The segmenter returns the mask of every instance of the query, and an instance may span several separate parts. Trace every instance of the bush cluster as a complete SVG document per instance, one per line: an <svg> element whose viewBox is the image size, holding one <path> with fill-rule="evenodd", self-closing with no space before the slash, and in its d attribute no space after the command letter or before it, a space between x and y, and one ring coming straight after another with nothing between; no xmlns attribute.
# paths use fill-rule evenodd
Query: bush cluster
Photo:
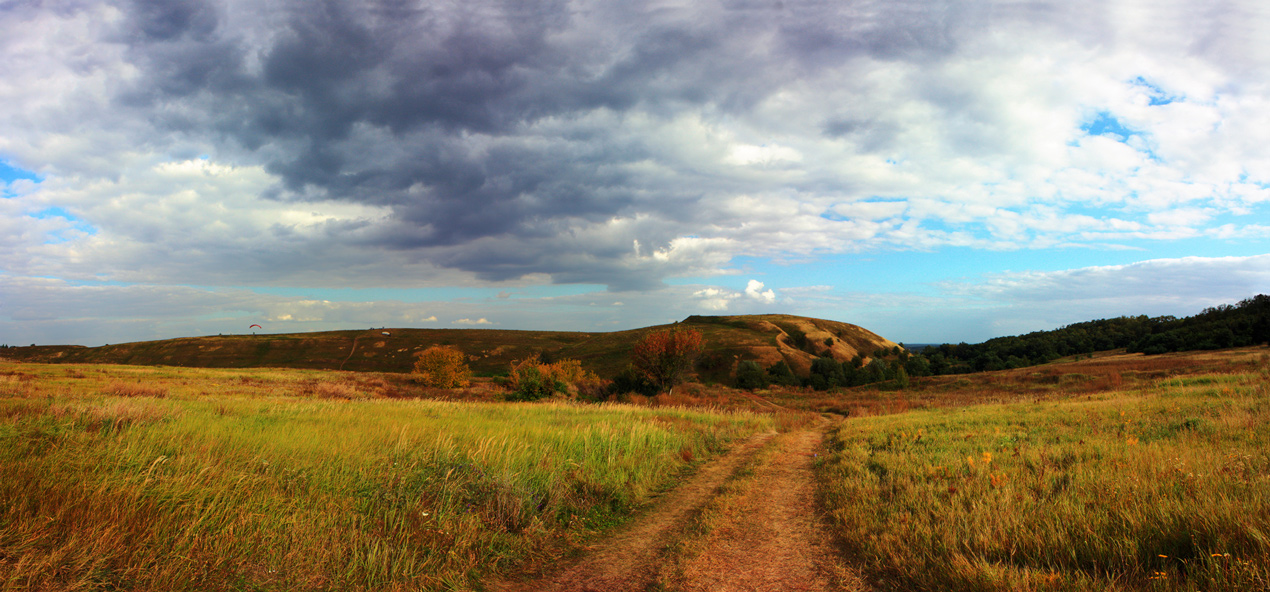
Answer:
<svg viewBox="0 0 1270 592"><path fill-rule="evenodd" d="M418 380L427 386L439 388L460 388L469 386L471 381L471 371L466 361L466 356L458 350L449 346L432 346L422 352L414 367L414 372Z"/></svg>
<svg viewBox="0 0 1270 592"><path fill-rule="evenodd" d="M752 390L765 388L769 386L770 382L767 372L762 368L758 362L748 360L739 362L736 372L736 387L741 389Z"/></svg>
<svg viewBox="0 0 1270 592"><path fill-rule="evenodd" d="M615 376L608 390L607 396L620 396L628 394L636 394L651 397L659 393L658 387L643 374L629 364L622 372Z"/></svg>
<svg viewBox="0 0 1270 592"><path fill-rule="evenodd" d="M875 358L867 365L863 363L864 358L858 355L850 361L840 362L831 357L818 357L813 359L808 376L799 378L784 360L763 369L757 361L743 361L738 364L735 377L736 388L751 390L766 388L771 385L798 387L810 387L816 390L825 390L837 387L848 387L890 381L899 388L907 388L910 375L924 376L930 374L918 356L912 356L901 350L896 354L897 348L874 351Z"/></svg>
<svg viewBox="0 0 1270 592"><path fill-rule="evenodd" d="M566 359L548 363L541 360L540 356L535 356L512 364L507 381L510 391L506 399L513 401L535 401L558 394L591 396L600 380L596 375L583 369L579 360Z"/></svg>

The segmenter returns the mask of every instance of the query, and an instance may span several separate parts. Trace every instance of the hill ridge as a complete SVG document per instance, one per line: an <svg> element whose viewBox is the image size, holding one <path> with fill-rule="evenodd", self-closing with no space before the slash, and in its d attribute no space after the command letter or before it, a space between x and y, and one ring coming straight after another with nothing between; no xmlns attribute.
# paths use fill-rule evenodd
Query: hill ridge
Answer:
<svg viewBox="0 0 1270 592"><path fill-rule="evenodd" d="M858 354L867 360L877 350L894 348L896 344L859 326L838 321L784 314L711 316L693 315L677 323L610 332L552 331L479 328L378 328L297 333L239 334L184 337L89 347L76 345L16 347L0 350L0 357L33 362L58 363L102 363L165 366L216 367L276 367L383 372L410 372L417 353L432 345L450 345L464 352L476 374L495 375L506 371L511 362L537 354L550 359L574 358L601 376L611 377L626 367L632 345L649 332L684 325L701 331L707 344L697 369L705 380L724 380L741 360L755 360L767 366L785 360L796 373L806 374L815 356L828 356L847 361Z"/></svg>

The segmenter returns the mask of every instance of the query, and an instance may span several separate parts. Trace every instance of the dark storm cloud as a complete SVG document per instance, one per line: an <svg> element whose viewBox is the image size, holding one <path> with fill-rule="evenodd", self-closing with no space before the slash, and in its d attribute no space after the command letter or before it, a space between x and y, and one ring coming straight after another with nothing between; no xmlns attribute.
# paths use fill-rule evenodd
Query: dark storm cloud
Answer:
<svg viewBox="0 0 1270 592"><path fill-rule="evenodd" d="M339 201L389 207L393 222L346 239L360 244L414 252L430 261L499 280L546 272L556 281L602 281L612 286L648 286L675 269L620 265L634 239L659 249L716 215L701 205L714 194L733 192L738 182L661 152L654 133L634 134L633 113L665 123L685 113L742 120L762 101L796 83L845 66L857 58L914 63L938 62L1002 23L1063 22L1088 11L1055 4L994 4L947 2L727 1L720 3L572 3L559 0L454 2L300 0L274 3L138 0L122 7L129 15L119 33L141 75L116 97L120 107L142 111L165 129L236 149L240 163L262 163L280 182L263 196L282 201ZM866 150L888 147L902 130L890 121L842 114L849 106L826 105L821 131L828 138L851 138ZM635 235L618 234L589 242L568 239L617 218L654 220ZM973 97L950 93L935 80L925 100L961 113ZM593 129L580 122L599 113L617 124ZM970 134L965 143L979 147L983 136Z"/></svg>
<svg viewBox="0 0 1270 592"><path fill-rule="evenodd" d="M50 319L49 310L114 298L194 303L199 297L163 285L400 288L463 286L513 290L548 283L602 284L624 294L596 296L597 304L663 316L669 300L686 313L772 303L764 290L682 285L698 278L771 270L778 262L822 285L855 281L821 257L901 250L1135 248L1181 239L1264 240L1269 165L1262 136L1267 124L1266 12L1253 2L772 0L425 0L420 2L328 0L0 0L0 158L32 176L0 190L0 271L12 276L157 286L154 290L68 290L80 299L59 303L35 281L9 291L35 294L20 319ZM1094 295L1120 277L1154 271L1118 270L986 279L964 299L1033 303L1075 285ZM271 311L276 303L242 303L223 294L207 299L204 309ZM327 319L317 298L276 310L276 317ZM1205 289L1212 260L1173 274ZM1090 132L1095 117L1134 131L1128 139ZM436 318L508 320L483 309L457 309ZM120 317L130 322L152 310L141 306Z"/></svg>
<svg viewBox="0 0 1270 592"><path fill-rule="evenodd" d="M485 237L524 242L572 232L578 224L597 224L615 216L654 215L686 222L695 198L629 178L620 165L659 158L638 140L624 141L598 131L564 129L546 142L519 142L528 127L546 118L575 118L602 108L618 114L635 107L672 117L680 106L717 102L731 108L745 108L772 90L772 85L757 84L756 63L786 57L746 51L736 36L771 26L772 10L718 12L716 20L631 6L570 8L566 2L516 2L499 3L377 3L299 2L274 11L208 2L138 2L129 6L132 61L145 72L120 99L121 105L148 108L163 125L190 134L217 132L266 158L267 170L281 178L281 187L269 194L278 199L329 199L392 206L398 224L375 239L394 249L462 246ZM604 263L614 246L573 244L574 248L593 249L585 267L571 268L577 257L521 252L527 243L432 254L439 262L501 279L542 271L570 281L613 266ZM648 280L604 279L615 284L648 285ZM365 130L373 130L378 141L367 150ZM471 135L479 135L489 146L474 149ZM651 189L659 190L655 200L637 197Z"/></svg>
<svg viewBox="0 0 1270 592"><path fill-rule="evenodd" d="M184 36L190 36L199 40L204 40L216 30L220 23L220 11L216 5L198 0L136 0L130 5L135 31L148 40L164 41Z"/></svg>

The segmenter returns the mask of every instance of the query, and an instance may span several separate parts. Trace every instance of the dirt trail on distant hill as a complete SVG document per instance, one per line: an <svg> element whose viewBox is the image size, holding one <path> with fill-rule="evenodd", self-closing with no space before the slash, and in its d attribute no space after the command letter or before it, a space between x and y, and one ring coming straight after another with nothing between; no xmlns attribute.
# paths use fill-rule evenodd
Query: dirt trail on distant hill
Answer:
<svg viewBox="0 0 1270 592"><path fill-rule="evenodd" d="M650 589L765 592L769 591L864 590L838 563L820 521L815 504L814 460L828 422L822 422L815 427L779 436L771 433L757 435L723 457L711 462L627 527L600 542L581 559L537 580L514 582L485 582L488 589L501 592L642 592ZM717 528L690 543L695 547L689 557L667 558L668 550L682 539L695 514L719 495L720 487L774 438L778 451L757 456L764 460L753 468L754 477L737 481L747 484L736 503L731 503ZM667 561L680 561L676 569L668 569Z"/></svg>

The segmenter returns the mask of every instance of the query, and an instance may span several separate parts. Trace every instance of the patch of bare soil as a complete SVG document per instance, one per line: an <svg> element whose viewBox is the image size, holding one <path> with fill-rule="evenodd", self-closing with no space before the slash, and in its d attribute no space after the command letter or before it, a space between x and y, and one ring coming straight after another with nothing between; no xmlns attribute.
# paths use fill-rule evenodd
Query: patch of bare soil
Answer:
<svg viewBox="0 0 1270 592"><path fill-rule="evenodd" d="M814 462L820 450L825 426L783 435L776 451L758 468L741 498L730 505L727 514L706 540L703 547L680 567L681 580L670 588L684 591L736 592L865 590L861 580L841 565L831 546L829 532L822 522L815 500Z"/></svg>
<svg viewBox="0 0 1270 592"><path fill-rule="evenodd" d="M664 495L654 508L631 524L592 548L582 559L546 577L530 581L508 582L486 582L488 590L505 592L633 592L646 590L657 576L659 555L689 518L692 512L709 501L721 483L775 434L768 433L754 436L726 455L707 464L682 485Z"/></svg>

